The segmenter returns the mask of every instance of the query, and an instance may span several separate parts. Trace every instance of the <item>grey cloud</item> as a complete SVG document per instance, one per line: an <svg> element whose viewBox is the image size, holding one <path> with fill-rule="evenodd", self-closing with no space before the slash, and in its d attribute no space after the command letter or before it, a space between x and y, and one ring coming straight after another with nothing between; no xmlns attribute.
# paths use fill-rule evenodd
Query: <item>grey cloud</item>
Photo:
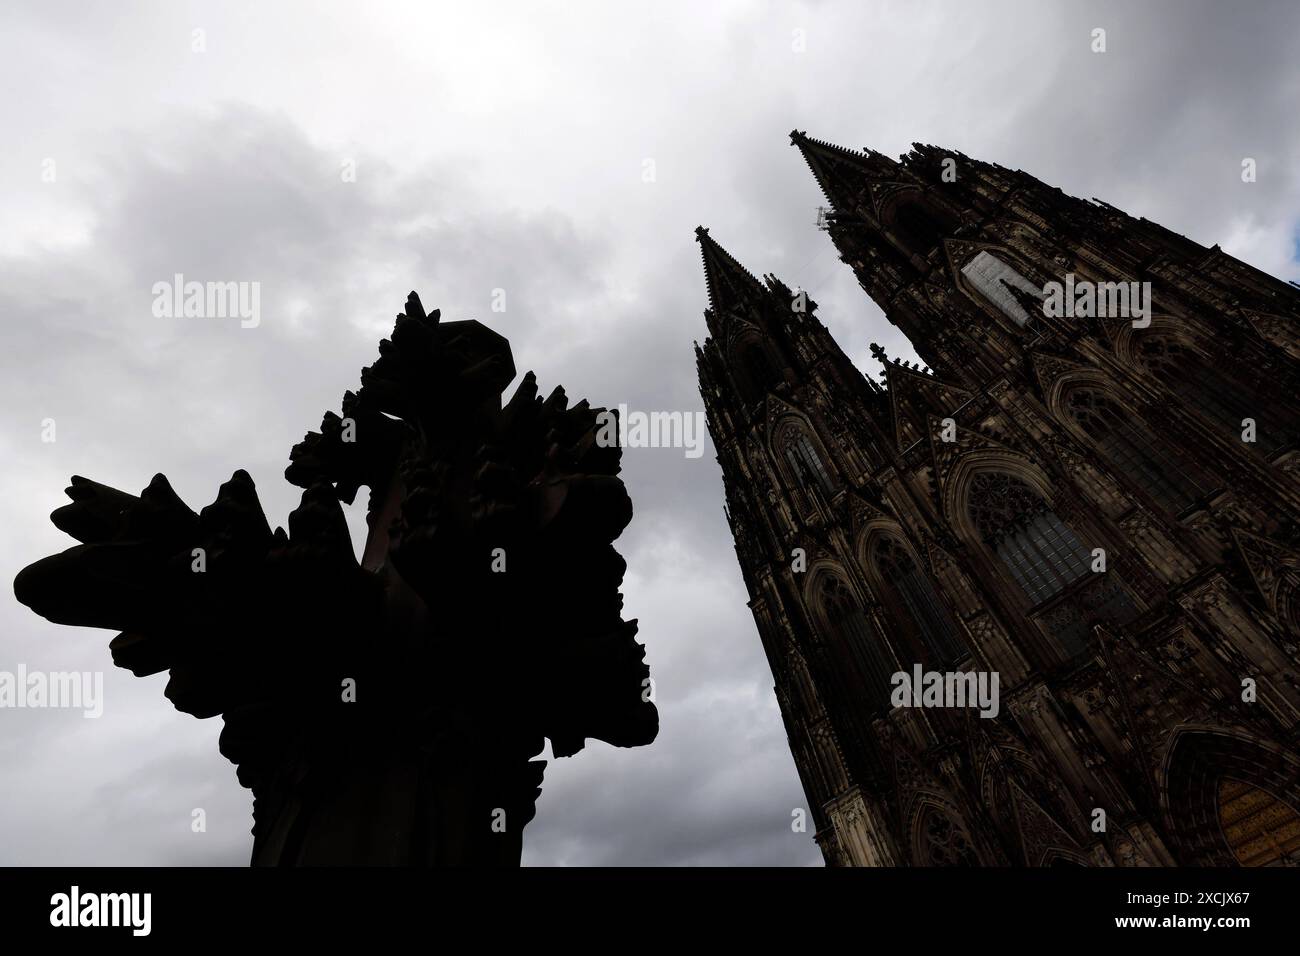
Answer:
<svg viewBox="0 0 1300 956"><path fill-rule="evenodd" d="M701 222L749 268L806 288L849 355L873 376L867 342L915 358L813 224L821 196L786 135L794 126L831 141L898 154L916 139L1027 170L1075 195L1098 196L1294 279L1300 135L1291 119L1300 71L1288 45L1300 21L1294 4L1143 3L815 4L728 10L664 4L647 21L615 20L597 6L564 11L543 23L524 6L505 35L467 13L439 31L408 10L397 27L378 13L283 6L250 28L225 6L87 11L57 4L6 12L0 78L28 91L0 109L21 140L0 162L0 210L16 236L0 256L0 451L6 456L0 577L71 543L46 521L74 472L136 491L161 469L193 506L205 504L235 467L251 471L272 521L282 521L299 496L281 477L289 449L352 386L411 288L450 318L477 317L511 338L517 366L596 404L685 411L700 409L690 342L704 337L705 290L691 229ZM624 464L637 515L618 547L628 557L627 613L640 619L664 722L658 742L635 752L598 746L551 765L524 847L527 864L817 864L812 835L791 832L790 812L804 803L721 510L721 477L710 446L699 460L672 449L629 449ZM249 848L249 798L216 748L218 725L171 712L158 678L139 681L109 667L106 633L50 626L11 601L0 603L0 668L106 669L108 706L99 722L60 712L0 712L7 785L0 807L0 862L243 864ZM152 318L150 287L178 271L194 278L262 283L262 325ZM205 61L187 55L188 29L202 21L213 43ZM60 157L58 186L41 185L36 172L42 155ZM456 58L500 41L488 68ZM1259 159L1259 183L1240 183L1241 157ZM192 807L208 810L208 834L188 832ZM1093 26L1108 29L1108 53L1088 51ZM57 419L58 442L39 442L42 418ZM640 161L656 158L657 182L640 182ZM790 50L792 29L806 29L807 53ZM507 312L490 311L494 288L506 289ZM357 160L357 182L340 181L345 158Z"/></svg>

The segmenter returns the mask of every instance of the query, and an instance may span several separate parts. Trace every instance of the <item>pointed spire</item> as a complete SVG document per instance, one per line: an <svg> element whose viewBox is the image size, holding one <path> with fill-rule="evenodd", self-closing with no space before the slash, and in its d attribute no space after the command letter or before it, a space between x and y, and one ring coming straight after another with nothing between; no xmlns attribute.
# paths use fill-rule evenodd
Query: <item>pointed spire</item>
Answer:
<svg viewBox="0 0 1300 956"><path fill-rule="evenodd" d="M708 229L698 225L695 231L697 240L700 244L711 310L718 315L741 303L752 301L757 297L764 298L769 294L765 286L710 236Z"/></svg>
<svg viewBox="0 0 1300 956"><path fill-rule="evenodd" d="M871 150L859 152L809 137L805 132L795 130L790 133L791 143L798 147L826 197L837 211L850 211L864 183L871 181L895 181L905 176L897 164L884 155Z"/></svg>

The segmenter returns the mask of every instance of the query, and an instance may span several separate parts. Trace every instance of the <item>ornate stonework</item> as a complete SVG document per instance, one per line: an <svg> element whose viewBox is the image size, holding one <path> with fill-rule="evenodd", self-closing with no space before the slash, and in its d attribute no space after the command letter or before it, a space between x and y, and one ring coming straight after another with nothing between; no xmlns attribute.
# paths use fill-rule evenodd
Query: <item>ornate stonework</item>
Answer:
<svg viewBox="0 0 1300 956"><path fill-rule="evenodd" d="M792 138L831 204L827 229L842 259L930 368L913 367L871 349L884 368L882 385L857 371L815 315L777 278L756 279L701 229L710 338L696 348L700 385L724 475L729 517L750 596L765 598L759 623L789 736L828 863L854 865L1287 865L1300 860L1300 684L1296 651L1300 630L1300 289L1108 205L1071 198L1026 174L920 144L898 162L792 134ZM998 673L1002 706L995 718L961 707L898 708L890 698L892 676L920 664L928 671ZM1148 315L1047 315L1045 282L1151 283ZM741 365L730 345L740 328L767 361ZM829 740L834 742L834 768L817 766ZM793 560L795 547L809 548L807 566Z"/></svg>

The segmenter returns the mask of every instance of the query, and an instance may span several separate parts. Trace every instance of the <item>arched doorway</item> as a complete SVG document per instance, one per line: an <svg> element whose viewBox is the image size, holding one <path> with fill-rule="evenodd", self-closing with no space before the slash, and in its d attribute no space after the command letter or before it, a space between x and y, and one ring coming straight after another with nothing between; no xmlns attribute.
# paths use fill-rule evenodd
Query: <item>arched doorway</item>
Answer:
<svg viewBox="0 0 1300 956"><path fill-rule="evenodd" d="M1175 731L1163 762L1161 796L1173 850L1181 865L1222 866L1300 865L1300 760L1286 747L1238 729L1187 726Z"/></svg>
<svg viewBox="0 0 1300 956"><path fill-rule="evenodd" d="M1300 866L1300 813L1268 791L1225 776L1220 780L1218 788L1219 820L1226 842L1241 866Z"/></svg>

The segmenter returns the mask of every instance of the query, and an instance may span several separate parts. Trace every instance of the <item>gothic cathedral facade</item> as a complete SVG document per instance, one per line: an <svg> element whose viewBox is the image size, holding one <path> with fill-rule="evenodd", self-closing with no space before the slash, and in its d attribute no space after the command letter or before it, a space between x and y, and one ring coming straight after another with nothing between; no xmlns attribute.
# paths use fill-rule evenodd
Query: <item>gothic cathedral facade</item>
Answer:
<svg viewBox="0 0 1300 956"><path fill-rule="evenodd" d="M701 229L709 337L696 350L700 387L724 478L727 517L820 848L829 865L1289 865L1300 859L1300 288L1099 201L1076 200L1024 173L920 144L898 162L794 134L792 138L829 202L825 226L840 256L929 368L875 354L885 367L879 384L856 369L816 316L814 302L771 275L759 281ZM935 675L949 691L995 675L998 707L984 710L898 694L899 678ZM1065 309L1047 307L1049 282L1096 290L1095 302ZM1151 291L1145 315L1115 314L1117 284Z"/></svg>

